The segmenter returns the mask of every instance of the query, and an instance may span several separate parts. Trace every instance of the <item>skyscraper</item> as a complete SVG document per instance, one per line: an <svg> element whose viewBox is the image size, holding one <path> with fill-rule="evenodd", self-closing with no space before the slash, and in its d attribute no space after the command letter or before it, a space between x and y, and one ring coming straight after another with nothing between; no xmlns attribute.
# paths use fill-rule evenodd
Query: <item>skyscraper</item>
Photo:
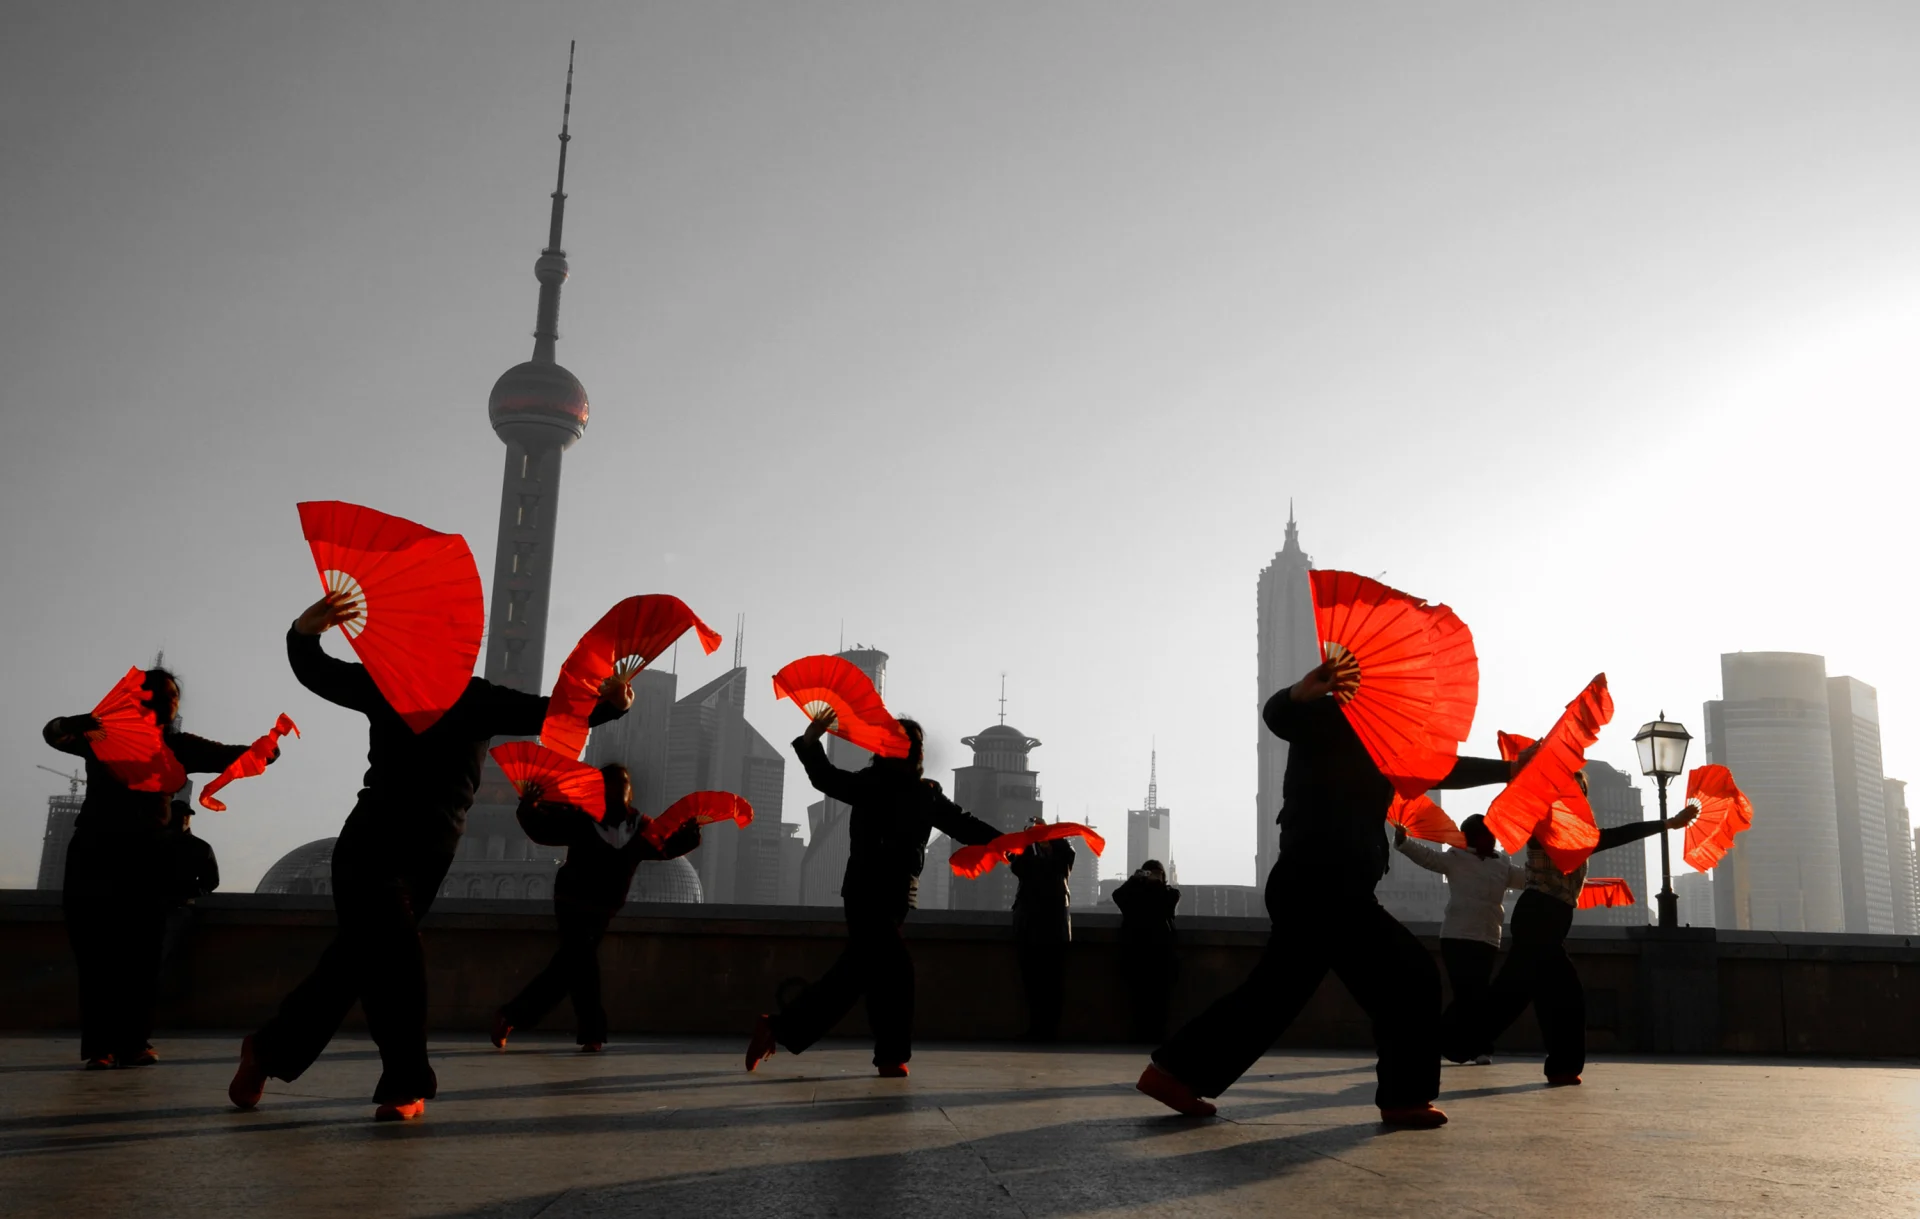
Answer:
<svg viewBox="0 0 1920 1219"><path fill-rule="evenodd" d="M723 790L744 796L754 808L754 821L744 829L729 822L704 827L701 848L689 857L700 876L705 902L771 904L779 901L784 780L784 758L744 717L747 669L737 665L675 703L669 718L665 775L665 806L696 790Z"/></svg>
<svg viewBox="0 0 1920 1219"><path fill-rule="evenodd" d="M1005 833L1024 828L1043 813L1038 777L1029 767L1029 753L1042 743L1005 724L1003 709L1001 722L961 741L973 751L973 764L953 771L953 799L964 809ZM948 902L951 909L1010 910L1017 885L1009 867L1002 866L976 879L953 878ZM1076 843L1076 854L1086 849Z"/></svg>
<svg viewBox="0 0 1920 1219"><path fill-rule="evenodd" d="M1257 749L1256 846L1254 885L1262 885L1278 856L1278 816L1289 745L1269 732L1259 718L1260 709L1274 692L1291 684L1321 661L1309 583L1312 560L1301 549L1290 503L1283 547L1259 576L1257 595L1258 619L1258 666L1255 708Z"/></svg>
<svg viewBox="0 0 1920 1219"><path fill-rule="evenodd" d="M71 783L69 792L48 797L46 819L36 887L41 890L62 890L68 849L84 799L80 792L86 780L77 777Z"/></svg>
<svg viewBox="0 0 1920 1219"><path fill-rule="evenodd" d="M1069 881L1070 889L1070 905L1076 908L1090 908L1101 901L1101 888L1099 874L1101 859L1083 843L1075 842L1076 856ZM1098 829L1089 821L1087 825L1091 829Z"/></svg>
<svg viewBox="0 0 1920 1219"><path fill-rule="evenodd" d="M1687 871L1673 878L1678 908L1677 913L1680 925L1695 927L1713 927L1717 926L1714 893L1714 883L1711 874Z"/></svg>
<svg viewBox="0 0 1920 1219"><path fill-rule="evenodd" d="M1840 932L1845 924L1827 685L1823 658L1814 654L1743 652L1722 655L1723 699L1705 703L1706 760L1727 766L1754 806L1754 825L1740 836L1714 872L1716 926L1722 929Z"/></svg>
<svg viewBox="0 0 1920 1219"><path fill-rule="evenodd" d="M1636 897L1632 906L1576 910L1574 922L1587 925L1646 926L1650 921L1649 912L1652 895L1647 874L1645 841L1637 841L1590 856L1587 874L1592 877L1616 877L1626 880ZM1603 762L1588 760L1585 770L1589 785L1589 802L1599 827L1608 828L1643 820L1642 794L1627 774Z"/></svg>
<svg viewBox="0 0 1920 1219"><path fill-rule="evenodd" d="M1128 810L1127 875L1137 871L1147 859L1157 860L1172 878L1170 831L1171 810L1159 805L1157 799L1157 749L1150 754L1150 776L1144 809Z"/></svg>
<svg viewBox="0 0 1920 1219"><path fill-rule="evenodd" d="M1889 868L1892 882L1894 923L1894 934L1906 936L1920 934L1920 874L1917 870L1912 827L1906 802L1904 781L1886 778L1883 786L1886 823L1889 846Z"/></svg>
<svg viewBox="0 0 1920 1219"><path fill-rule="evenodd" d="M645 816L657 816L668 806L667 773L670 723L677 696L677 676L674 672L645 669L636 674L632 684L635 702L624 717L591 730L582 760L597 768L617 762L628 767L634 790L633 806Z"/></svg>
<svg viewBox="0 0 1920 1219"><path fill-rule="evenodd" d="M836 800L824 798L808 806L809 835L803 857L799 897L800 904L838 906L841 902L840 891L850 851L848 836L848 806ZM837 653L865 674L884 698L887 653L873 648L858 646ZM828 736L824 743L828 759L843 770L862 769L871 759L871 753L837 737Z"/></svg>
<svg viewBox="0 0 1920 1219"><path fill-rule="evenodd" d="M1827 681L1828 705L1845 927L1849 933L1891 934L1895 931L1893 883L1885 811L1885 791L1876 690L1853 677L1837 676Z"/></svg>
<svg viewBox="0 0 1920 1219"><path fill-rule="evenodd" d="M539 288L532 358L507 370L495 383L488 402L489 420L506 448L483 676L498 684L530 693L543 692L544 653L563 452L583 435L589 415L587 393L577 377L556 362L560 290L570 271L562 241L573 65L570 51L555 189L551 193L549 234L533 269ZM548 895L562 852L529 842L514 817L515 793L489 758L468 819L467 835L442 887L443 895L541 899Z"/></svg>

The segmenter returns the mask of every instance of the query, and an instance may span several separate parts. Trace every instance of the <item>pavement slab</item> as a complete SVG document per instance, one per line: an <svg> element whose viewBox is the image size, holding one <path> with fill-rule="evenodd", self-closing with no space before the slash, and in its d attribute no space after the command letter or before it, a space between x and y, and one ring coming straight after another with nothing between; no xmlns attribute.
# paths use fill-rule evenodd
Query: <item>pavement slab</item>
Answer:
<svg viewBox="0 0 1920 1219"><path fill-rule="evenodd" d="M371 1122L377 1055L365 1040L342 1039L297 1083L272 1082L259 1110L241 1114L224 1101L238 1043L231 1035L166 1037L159 1066L110 1072L79 1071L71 1037L0 1038L0 1210L10 1216L423 1216L570 1219L598 1216L1138 1216L1151 1215L1554 1216L1632 1213L1687 1216L1920 1215L1920 1070L1906 1061L1596 1059L1581 1088L1544 1089L1537 1058L1445 1069L1441 1102L1455 1120L1438 1131L1389 1131L1376 1121L1371 1057L1333 1052L1266 1056L1222 1100L1219 1118L1197 1121L1171 1114L1132 1090L1144 1049L921 1045L908 1080L876 1079L865 1044L829 1041L801 1056L779 1054L750 1076L740 1068L744 1039L636 1039L587 1056L559 1037L517 1035L505 1053L473 1040L433 1044L441 1091L419 1123Z"/></svg>

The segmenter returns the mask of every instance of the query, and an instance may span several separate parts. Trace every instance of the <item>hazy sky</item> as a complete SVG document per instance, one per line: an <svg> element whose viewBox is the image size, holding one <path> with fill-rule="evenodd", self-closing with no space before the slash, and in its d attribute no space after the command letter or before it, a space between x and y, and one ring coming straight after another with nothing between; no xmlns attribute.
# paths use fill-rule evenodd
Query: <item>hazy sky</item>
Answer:
<svg viewBox="0 0 1920 1219"><path fill-rule="evenodd" d="M1920 9L1910 5L715 4L15 4L0 49L1 361L0 560L10 590L1 749L0 885L32 885L55 755L37 736L49 715L86 711L125 668L166 648L192 730L244 742L286 710L308 731L267 776L229 789L230 813L198 819L236 889L297 843L335 833L360 782L365 722L302 691L285 666L282 632L319 589L292 505L301 498L353 499L466 535L489 572L503 452L484 415L493 379L529 353L568 38L579 38L560 358L590 390L592 425L566 459L548 671L603 608L630 592L673 591L724 631L744 611L755 725L779 742L803 726L765 680L783 662L846 638L890 651L889 702L929 723L936 774L966 760L957 738L993 722L1002 671L1011 722L1033 736L1048 811L1117 829L1144 793L1153 738L1183 881L1254 881L1255 586L1295 498L1308 552L1455 607L1476 632L1484 675L1473 745L1544 728L1596 670L1610 673L1620 710L1596 755L1631 768L1633 728L1664 708L1698 732L1723 650L1806 650L1880 688L1889 773L1920 780L1920 672L1911 545L1920 315ZM684 688L721 670L716 658L680 657ZM790 764L787 819L804 820L804 785Z"/></svg>

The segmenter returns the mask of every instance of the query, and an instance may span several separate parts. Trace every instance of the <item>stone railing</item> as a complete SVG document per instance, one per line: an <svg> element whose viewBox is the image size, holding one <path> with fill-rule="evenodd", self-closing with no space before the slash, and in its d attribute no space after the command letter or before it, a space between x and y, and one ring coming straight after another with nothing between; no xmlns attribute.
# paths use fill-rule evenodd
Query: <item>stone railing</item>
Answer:
<svg viewBox="0 0 1920 1219"><path fill-rule="evenodd" d="M1897 937L1576 928L1568 944L1586 985L1590 1047L1597 1051L1920 1057L1920 946ZM607 1006L617 1033L745 1033L788 979L819 977L840 950L845 932L837 909L745 906L630 906L615 922L601 950ZM315 961L334 931L328 899L217 894L206 899L165 976L160 1020L171 1029L244 1029L259 1024ZM1026 1021L1008 917L1005 913L916 912L907 924L917 970L917 1034L927 1039L992 1040L1016 1037ZM430 971L431 1024L437 1031L481 1034L498 1006L541 967L556 942L550 912L536 903L442 900L423 931ZM77 1024L74 970L56 893L0 890L0 1029L69 1029ZM1074 1041L1124 1041L1127 1023L1116 914L1076 914L1062 1037ZM1180 919L1180 968L1171 1017L1176 1025L1245 977L1268 937L1265 919ZM1280 1045L1341 1048L1369 1045L1368 1021L1330 977ZM1502 1049L1532 1049L1538 1029L1529 1015L1508 1034ZM858 1008L839 1030L850 1036L866 1032ZM568 1029L571 1011L563 1003L546 1027ZM1434 925L1413 927L1438 956Z"/></svg>

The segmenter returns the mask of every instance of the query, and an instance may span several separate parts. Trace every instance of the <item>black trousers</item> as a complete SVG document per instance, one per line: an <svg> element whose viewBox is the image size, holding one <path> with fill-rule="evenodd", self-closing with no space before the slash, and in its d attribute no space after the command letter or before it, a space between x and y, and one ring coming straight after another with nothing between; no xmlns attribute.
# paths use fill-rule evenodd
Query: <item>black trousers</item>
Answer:
<svg viewBox="0 0 1920 1219"><path fill-rule="evenodd" d="M1454 1004L1444 1022L1443 1036L1447 1056L1458 1061L1478 1053L1518 1018L1530 1002L1534 1008L1547 1052L1545 1075L1580 1074L1585 1066L1585 992L1564 945L1575 907L1541 893L1527 890L1517 901L1512 918L1509 957L1480 1001L1473 1005Z"/></svg>
<svg viewBox="0 0 1920 1219"><path fill-rule="evenodd" d="M598 950L614 912L570 902L556 902L555 909L561 943L546 967L500 1010L504 1020L516 1028L533 1028L568 994L574 1007L577 1044L602 1044L607 1040L608 1024L603 1002Z"/></svg>
<svg viewBox="0 0 1920 1219"><path fill-rule="evenodd" d="M1173 943L1152 941L1123 941L1121 960L1130 1009L1130 1027L1134 1041L1157 1044L1165 1038L1172 987L1176 976L1177 962Z"/></svg>
<svg viewBox="0 0 1920 1219"><path fill-rule="evenodd" d="M424 954L418 929L453 859L451 852L395 845L370 834L355 834L351 820L336 845L332 866L338 932L312 973L285 998L275 1016L253 1036L256 1058L269 1076L290 1081L298 1078L324 1050L356 1000L361 1003L370 1034L380 1051L383 1071L372 1098L378 1104L434 1098L438 1083L427 1056L426 1027L427 990Z"/></svg>
<svg viewBox="0 0 1920 1219"><path fill-rule="evenodd" d="M1201 1096L1218 1096L1267 1052L1310 1000L1327 973L1332 970L1369 1016L1379 1054L1375 1103L1382 1108L1418 1106L1432 1101L1439 1093L1439 972L1417 939L1381 907L1370 892L1318 892L1310 882L1289 884L1281 875L1284 859L1267 878L1266 903L1274 928L1259 964L1238 989L1223 997L1153 1053L1154 1061Z"/></svg>
<svg viewBox="0 0 1920 1219"><path fill-rule="evenodd" d="M1475 1010L1482 1004L1489 987L1498 951L1497 946L1477 940L1442 938L1440 942L1442 957L1453 994L1448 1013ZM1465 1061L1491 1051L1491 1037L1485 1043L1473 1048L1473 1052L1455 1061Z"/></svg>
<svg viewBox="0 0 1920 1219"><path fill-rule="evenodd" d="M1068 943L1058 940L1021 939L1017 944L1017 953L1028 1009L1027 1039L1052 1042L1057 1036L1064 1003L1064 974Z"/></svg>
<svg viewBox="0 0 1920 1219"><path fill-rule="evenodd" d="M792 1053L800 1053L828 1033L864 994L869 1023L875 1039L874 1064L882 1067L910 1061L915 979L913 963L903 937L904 908L848 900L845 907L848 933L848 945L827 973L803 993L795 1003L772 1019L776 1040Z"/></svg>
<svg viewBox="0 0 1920 1219"><path fill-rule="evenodd" d="M78 977L81 1021L80 1057L84 1060L111 1054L123 1062L150 1047L167 923L167 905L152 892L156 883L143 866L137 846L77 837L69 845L62 900L65 923Z"/></svg>

